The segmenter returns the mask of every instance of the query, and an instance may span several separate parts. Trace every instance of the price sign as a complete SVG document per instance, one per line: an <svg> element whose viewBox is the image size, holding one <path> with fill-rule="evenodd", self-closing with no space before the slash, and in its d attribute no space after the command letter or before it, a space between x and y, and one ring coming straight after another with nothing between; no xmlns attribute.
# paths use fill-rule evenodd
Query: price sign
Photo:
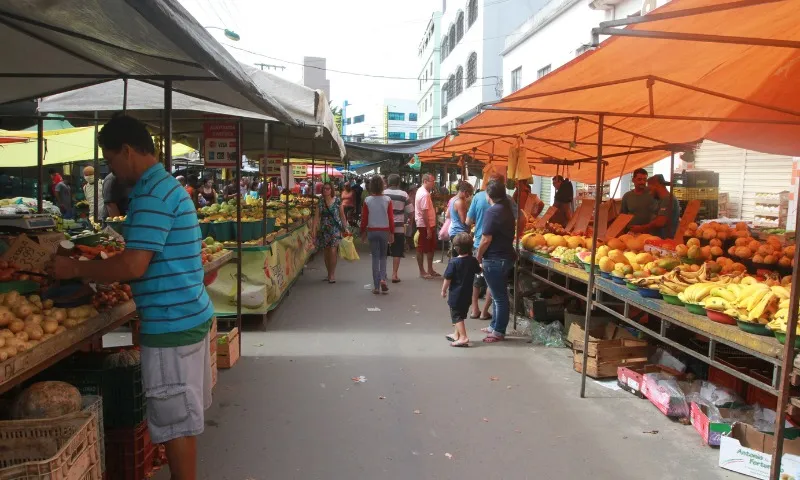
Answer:
<svg viewBox="0 0 800 480"><path fill-rule="evenodd" d="M264 163L264 170L263 172L265 176L276 176L280 175L281 159L277 158L273 158L267 157Z"/></svg>
<svg viewBox="0 0 800 480"><path fill-rule="evenodd" d="M304 179L307 175L307 169L305 165L293 165L292 168L292 175L296 178L300 177Z"/></svg>
<svg viewBox="0 0 800 480"><path fill-rule="evenodd" d="M238 136L238 124L234 122L210 122L204 124L204 162L206 167L223 168L235 168L240 160L242 155L239 153Z"/></svg>

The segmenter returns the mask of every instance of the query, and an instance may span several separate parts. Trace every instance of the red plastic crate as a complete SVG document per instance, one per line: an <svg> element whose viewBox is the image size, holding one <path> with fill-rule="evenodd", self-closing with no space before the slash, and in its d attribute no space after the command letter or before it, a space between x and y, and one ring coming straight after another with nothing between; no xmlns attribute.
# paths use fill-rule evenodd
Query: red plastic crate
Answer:
<svg viewBox="0 0 800 480"><path fill-rule="evenodd" d="M708 381L718 386L727 388L739 395L745 395L746 389L746 383L734 376L712 366L709 366L708 375ZM747 374L748 368L744 367L740 367L724 360L717 358L716 361L743 374Z"/></svg>
<svg viewBox="0 0 800 480"><path fill-rule="evenodd" d="M752 385L748 385L746 397L745 399L748 404L758 404L764 407L775 410L777 407L778 397ZM752 377L768 385L772 383L772 379L765 376L755 370L751 370L749 373Z"/></svg>
<svg viewBox="0 0 800 480"><path fill-rule="evenodd" d="M106 456L106 478L117 480L143 480L150 476L154 468L154 459L157 449L151 441L146 420L135 427L119 429L106 430L105 434Z"/></svg>

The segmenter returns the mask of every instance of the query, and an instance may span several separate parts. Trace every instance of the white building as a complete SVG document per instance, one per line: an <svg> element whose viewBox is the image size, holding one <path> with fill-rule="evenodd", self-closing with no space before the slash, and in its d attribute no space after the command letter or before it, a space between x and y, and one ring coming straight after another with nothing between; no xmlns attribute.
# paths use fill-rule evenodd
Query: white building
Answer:
<svg viewBox="0 0 800 480"><path fill-rule="evenodd" d="M418 79L419 87L419 93L417 104L419 114L418 121L418 138L432 138L442 134L440 125L441 101L440 63L441 12L437 11L433 13L420 42L418 51L419 67Z"/></svg>
<svg viewBox="0 0 800 480"><path fill-rule="evenodd" d="M303 61L302 84L307 87L316 90L320 90L325 93L326 97L330 99L330 81L327 77L326 62L326 58L318 57L304 57Z"/></svg>
<svg viewBox="0 0 800 480"><path fill-rule="evenodd" d="M514 31L524 18L544 4L546 0L444 0L441 19L442 32L440 42L442 93L441 124L443 133L458 126L478 114L476 107L482 103L495 101L503 96L502 52L505 38Z"/></svg>
<svg viewBox="0 0 800 480"><path fill-rule="evenodd" d="M344 140L349 141L354 141L374 143L390 143L418 139L417 131L418 119L417 104L416 100L387 98L382 102L358 102L350 103L346 100L342 108L343 123L342 127Z"/></svg>
<svg viewBox="0 0 800 480"><path fill-rule="evenodd" d="M669 0L550 0L537 12L520 26L505 39L502 54L503 93L508 95L532 83L577 57L589 49L592 41L591 29L598 27L601 22L639 15L643 8L647 11L664 4ZM550 180L536 178L532 192L540 194L544 201L549 204L554 194ZM618 199L631 188L630 174L618 179L611 179L610 188ZM650 174L661 173L669 178L669 158L655 164L647 169Z"/></svg>

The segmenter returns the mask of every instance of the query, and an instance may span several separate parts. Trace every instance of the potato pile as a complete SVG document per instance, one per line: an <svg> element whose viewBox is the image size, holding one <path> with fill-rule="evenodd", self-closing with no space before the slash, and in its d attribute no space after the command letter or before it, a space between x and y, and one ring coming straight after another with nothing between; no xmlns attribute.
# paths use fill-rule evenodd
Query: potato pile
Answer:
<svg viewBox="0 0 800 480"><path fill-rule="evenodd" d="M43 300L37 295L24 296L15 291L0 295L0 361L4 361L20 353L31 349L50 338L78 325L98 313L90 304L69 309L54 308L52 300Z"/></svg>

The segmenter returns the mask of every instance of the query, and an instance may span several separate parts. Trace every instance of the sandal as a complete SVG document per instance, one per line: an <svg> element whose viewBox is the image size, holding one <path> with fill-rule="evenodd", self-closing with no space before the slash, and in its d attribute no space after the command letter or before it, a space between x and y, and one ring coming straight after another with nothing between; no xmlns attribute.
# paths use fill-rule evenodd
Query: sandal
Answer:
<svg viewBox="0 0 800 480"><path fill-rule="evenodd" d="M505 340L504 336L494 333L492 333L488 335L483 339L483 342L488 343L495 343L500 342Z"/></svg>
<svg viewBox="0 0 800 480"><path fill-rule="evenodd" d="M442 276L442 275L437 272L433 272L432 274L430 273L427 275L431 278L438 278Z"/></svg>
<svg viewBox="0 0 800 480"><path fill-rule="evenodd" d="M375 295L379 295L380 293L381 292L377 289L373 289L372 292Z"/></svg>
<svg viewBox="0 0 800 480"><path fill-rule="evenodd" d="M423 274L425 275L420 275L420 278L427 280L432 279L433 277L427 274Z"/></svg>
<svg viewBox="0 0 800 480"><path fill-rule="evenodd" d="M484 333L490 334L494 333L494 330L489 326L482 328L479 330Z"/></svg>
<svg viewBox="0 0 800 480"><path fill-rule="evenodd" d="M476 314L470 314L470 318L473 319L478 319L480 318L480 314L474 315Z"/></svg>
<svg viewBox="0 0 800 480"><path fill-rule="evenodd" d="M392 279L391 282L394 283L399 283L402 281L399 279Z"/></svg>
<svg viewBox="0 0 800 480"><path fill-rule="evenodd" d="M451 347L460 347L464 348L466 347L470 347L469 340L465 341L455 341L450 344Z"/></svg>
<svg viewBox="0 0 800 480"><path fill-rule="evenodd" d="M482 320L487 321L492 319L492 316L491 315L484 317L485 316L475 317L476 318Z"/></svg>
<svg viewBox="0 0 800 480"><path fill-rule="evenodd" d="M383 294L388 294L389 290L389 289L385 281L382 281L380 284L380 288Z"/></svg>
<svg viewBox="0 0 800 480"><path fill-rule="evenodd" d="M452 342L456 342L456 338L455 336L451 334L448 334L444 336L448 341Z"/></svg>

